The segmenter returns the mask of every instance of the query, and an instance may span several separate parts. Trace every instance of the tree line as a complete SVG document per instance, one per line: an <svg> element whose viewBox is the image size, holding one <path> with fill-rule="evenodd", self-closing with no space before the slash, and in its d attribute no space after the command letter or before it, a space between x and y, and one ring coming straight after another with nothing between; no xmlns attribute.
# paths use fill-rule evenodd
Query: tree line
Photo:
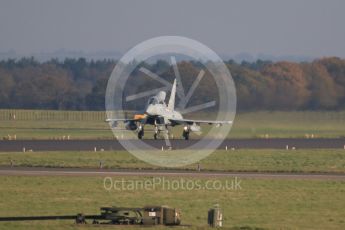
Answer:
<svg viewBox="0 0 345 230"><path fill-rule="evenodd" d="M237 96L237 108L242 111L255 110L336 110L345 109L345 60L336 57L318 59L311 62L275 62L259 60L255 62L247 62L237 63L231 60L225 62L231 73L236 86ZM113 60L105 60L89 61L83 58L75 59L68 58L63 61L54 59L41 63L32 58L23 58L18 60L8 59L0 62L0 108L13 109L45 109L68 110L104 110L104 100L107 81L117 62ZM159 60L154 63L142 63L138 66L144 66L151 71L158 74L164 78L171 80L174 72L171 66L163 60ZM192 82L202 67L202 63L190 61L182 61L177 64L182 73L186 73L183 81ZM198 98L209 97L218 93L215 89L206 84L205 90L200 90ZM136 81L137 85L130 85L128 91L148 88L149 85L160 86L143 81Z"/></svg>

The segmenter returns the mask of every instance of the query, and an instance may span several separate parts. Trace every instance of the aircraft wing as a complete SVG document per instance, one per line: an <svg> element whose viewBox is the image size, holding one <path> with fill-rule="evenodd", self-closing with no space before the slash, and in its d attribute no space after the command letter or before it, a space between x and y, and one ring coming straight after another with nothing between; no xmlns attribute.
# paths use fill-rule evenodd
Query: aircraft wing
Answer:
<svg viewBox="0 0 345 230"><path fill-rule="evenodd" d="M116 118L106 119L106 122L135 122L144 120L148 117L147 116L146 114L135 114L133 118L127 119L129 118Z"/></svg>
<svg viewBox="0 0 345 230"><path fill-rule="evenodd" d="M207 124L212 125L212 124L216 125L231 124L232 124L232 121L222 121L200 120L184 119L168 119L172 122L178 124L186 124L191 125L195 123L196 124Z"/></svg>
<svg viewBox="0 0 345 230"><path fill-rule="evenodd" d="M123 121L121 122L135 121L139 121L142 119L106 119L106 122L116 122L121 121L119 122Z"/></svg>

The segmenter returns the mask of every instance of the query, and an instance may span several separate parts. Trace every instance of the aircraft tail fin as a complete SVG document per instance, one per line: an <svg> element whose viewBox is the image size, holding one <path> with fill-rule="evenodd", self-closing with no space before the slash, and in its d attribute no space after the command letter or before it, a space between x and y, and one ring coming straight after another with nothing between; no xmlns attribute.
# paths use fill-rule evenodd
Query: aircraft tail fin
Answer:
<svg viewBox="0 0 345 230"><path fill-rule="evenodd" d="M171 92L171 93L168 104L168 109L172 111L174 110L175 104L176 88L176 80L175 78L173 85Z"/></svg>

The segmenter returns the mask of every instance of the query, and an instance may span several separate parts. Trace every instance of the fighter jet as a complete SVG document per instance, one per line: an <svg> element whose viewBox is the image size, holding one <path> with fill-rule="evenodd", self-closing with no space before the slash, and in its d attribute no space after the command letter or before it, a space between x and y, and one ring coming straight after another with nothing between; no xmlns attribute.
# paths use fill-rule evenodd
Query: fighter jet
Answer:
<svg viewBox="0 0 345 230"><path fill-rule="evenodd" d="M118 122L124 122L126 130L131 130L137 132L138 139L142 139L144 135L144 125L154 125L154 139L157 139L160 132L165 131L168 136L169 128L179 125L184 125L183 131L182 135L185 140L189 139L190 132L200 132L201 129L200 124L218 125L217 126L233 123L230 121L220 121L202 120L184 119L181 112L175 110L176 82L175 78L172 88L170 97L167 106L165 102L166 96L166 91L160 91L154 96L149 99L144 113L139 114L135 114L132 119L108 119L105 121L113 123L113 127L117 125Z"/></svg>

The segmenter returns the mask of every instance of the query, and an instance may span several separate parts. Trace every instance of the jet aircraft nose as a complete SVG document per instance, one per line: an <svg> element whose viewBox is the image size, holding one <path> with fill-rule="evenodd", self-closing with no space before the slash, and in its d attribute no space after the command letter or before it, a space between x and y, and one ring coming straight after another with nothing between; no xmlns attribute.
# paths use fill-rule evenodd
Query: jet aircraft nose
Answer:
<svg viewBox="0 0 345 230"><path fill-rule="evenodd" d="M155 115L155 107L152 105L148 105L146 111L147 114L150 115Z"/></svg>

